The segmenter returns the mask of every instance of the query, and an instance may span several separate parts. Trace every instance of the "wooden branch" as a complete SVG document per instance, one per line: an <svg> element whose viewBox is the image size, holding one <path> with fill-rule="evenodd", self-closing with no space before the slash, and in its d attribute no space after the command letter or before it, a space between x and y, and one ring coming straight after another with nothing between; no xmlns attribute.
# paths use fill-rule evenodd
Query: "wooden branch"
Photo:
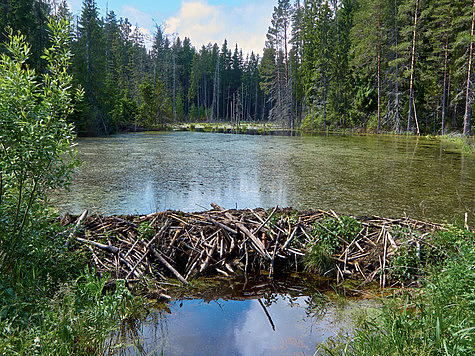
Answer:
<svg viewBox="0 0 475 356"><path fill-rule="evenodd" d="M271 256L270 256L260 240L245 227L241 222L237 221L233 215L228 212L225 212L225 210L225 209L214 203L210 204L216 209L221 211L226 213L225 214L225 216L233 222L245 235L249 237L254 246L261 255L265 258L269 260L271 260Z"/></svg>
<svg viewBox="0 0 475 356"><path fill-rule="evenodd" d="M223 224L208 216L206 216L206 220L207 220L212 223L221 228L237 236L238 232L227 226Z"/></svg>
<svg viewBox="0 0 475 356"><path fill-rule="evenodd" d="M120 250L120 249L112 245L106 245L93 241L80 238L76 238L77 241L84 243L89 244L102 250L113 254L118 254Z"/></svg>
<svg viewBox="0 0 475 356"><path fill-rule="evenodd" d="M184 277L170 264L161 256L161 254L150 246L150 250L154 256L172 272L183 284L188 284L188 283Z"/></svg>
<svg viewBox="0 0 475 356"><path fill-rule="evenodd" d="M75 226L69 235L65 245L66 248L69 248L71 241L76 233L79 227L82 222L86 217L88 213L88 212L87 208L80 216L77 220Z"/></svg>

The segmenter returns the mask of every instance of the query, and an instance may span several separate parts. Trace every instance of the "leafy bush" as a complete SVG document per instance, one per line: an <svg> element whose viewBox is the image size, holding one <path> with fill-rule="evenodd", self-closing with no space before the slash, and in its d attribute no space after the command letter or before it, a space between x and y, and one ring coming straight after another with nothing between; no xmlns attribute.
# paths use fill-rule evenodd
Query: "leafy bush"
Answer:
<svg viewBox="0 0 475 356"><path fill-rule="evenodd" d="M446 229L438 231L434 234L427 236L421 240L408 231L401 233L406 241L402 243L396 252L391 262L391 276L396 280L406 283L413 281L420 280L433 270L440 271L446 259L456 255L460 252L460 247L470 240L470 232L462 227L454 225L448 225ZM400 233L396 230L395 237Z"/></svg>
<svg viewBox="0 0 475 356"><path fill-rule="evenodd" d="M49 26L51 34L51 47L45 50L43 58L47 64L46 73L38 76L28 66L29 48L21 34L14 34L10 29L9 40L6 46L9 54L2 54L0 60L0 355L29 354L86 354L101 353L107 336L132 309L133 300L123 284L117 284L115 292L104 293L105 278L98 278L86 268L86 260L80 251L71 252L66 249L67 232L60 225L56 214L47 206L46 190L67 186L71 172L77 163L73 147L74 129L65 119L73 111L70 90L72 80L67 71L70 55L68 51L68 25L64 22L57 23L51 22Z"/></svg>
<svg viewBox="0 0 475 356"><path fill-rule="evenodd" d="M40 217L46 190L64 186L69 182L69 174L75 165L73 142L74 134L72 125L66 122L66 118L72 111L72 98L70 92L72 78L67 72L70 54L67 50L69 37L66 24L50 22L51 47L45 50L43 57L47 64L47 71L39 77L27 64L29 57L29 48L21 34L15 34L10 30L9 41L6 45L9 55L3 53L0 60L0 211L2 227L0 231L0 247L3 251L0 261L0 268L6 273L18 257L18 248L29 244L28 237Z"/></svg>

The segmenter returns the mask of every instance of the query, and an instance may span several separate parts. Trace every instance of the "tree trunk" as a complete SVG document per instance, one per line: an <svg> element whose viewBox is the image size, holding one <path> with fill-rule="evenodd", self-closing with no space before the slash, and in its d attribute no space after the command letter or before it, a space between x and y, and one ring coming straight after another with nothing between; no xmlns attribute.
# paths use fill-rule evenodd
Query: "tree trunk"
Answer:
<svg viewBox="0 0 475 356"><path fill-rule="evenodd" d="M395 58L396 62L395 71L395 123L395 129L396 133L400 133L400 126L399 103L399 86L398 79L399 81L398 72L398 33L397 10L397 0L394 0L394 13L395 25L394 29L395 45Z"/></svg>
<svg viewBox="0 0 475 356"><path fill-rule="evenodd" d="M379 1L378 6L378 36L377 59L377 76L378 96L377 113L378 117L377 126L377 133L380 133L381 127L381 1Z"/></svg>
<svg viewBox="0 0 475 356"><path fill-rule="evenodd" d="M445 41L444 58L444 68L443 91L442 102L441 125L441 134L444 135L445 133L445 118L446 114L447 92L447 83L448 63L449 41L449 35L451 19L451 4L449 4L448 14L447 19L447 29Z"/></svg>
<svg viewBox="0 0 475 356"><path fill-rule="evenodd" d="M464 119L464 125L463 134L468 136L471 135L471 86L472 68L473 46L473 41L475 22L475 0L474 0L472 7L473 8L472 15L471 37L470 44L469 53L467 81L466 94L465 112Z"/></svg>
<svg viewBox="0 0 475 356"><path fill-rule="evenodd" d="M409 101L408 119L407 126L407 131L411 131L411 126L412 106L416 104L413 103L414 99L413 87L414 83L414 78L415 56L416 42L417 28L418 14L419 0L416 0L414 18L413 40L412 43L411 65L410 76Z"/></svg>

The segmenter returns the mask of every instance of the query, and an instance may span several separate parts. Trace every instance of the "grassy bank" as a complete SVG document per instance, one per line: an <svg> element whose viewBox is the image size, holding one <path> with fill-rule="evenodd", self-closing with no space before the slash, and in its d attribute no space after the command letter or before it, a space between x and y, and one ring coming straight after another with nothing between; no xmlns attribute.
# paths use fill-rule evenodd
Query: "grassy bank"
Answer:
<svg viewBox="0 0 475 356"><path fill-rule="evenodd" d="M108 276L99 277L86 265L89 258L83 250L71 251L64 247L68 235L58 222L51 223L53 216L49 215L45 222L39 221L35 229L30 229L24 244L17 251L15 260L0 276L0 355L34 354L49 355L70 354L81 355L102 354L106 352L106 341L109 334L127 320L136 318L142 309L140 298L133 297L123 283L119 282L107 286ZM42 210L43 216L49 212Z"/></svg>
<svg viewBox="0 0 475 356"><path fill-rule="evenodd" d="M474 355L475 353L475 234L462 228L453 227L434 236L430 246L433 251L438 251L437 258L425 262L421 268L407 266L407 269L418 270L423 287L416 290L406 290L396 296L382 300L383 306L375 316L362 318L361 322L351 337L333 339L324 345L319 345L317 353L331 355ZM407 256L409 262L415 256Z"/></svg>
<svg viewBox="0 0 475 356"><path fill-rule="evenodd" d="M468 137L458 134L447 134L449 135L445 135L439 136L440 140L443 142L451 144L462 150L464 152L468 153L475 154L475 140L474 136Z"/></svg>

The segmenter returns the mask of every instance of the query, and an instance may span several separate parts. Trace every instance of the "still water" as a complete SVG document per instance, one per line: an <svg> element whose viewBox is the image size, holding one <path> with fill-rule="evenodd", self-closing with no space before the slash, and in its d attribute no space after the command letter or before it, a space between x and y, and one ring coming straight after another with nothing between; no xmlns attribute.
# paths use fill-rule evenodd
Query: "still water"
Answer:
<svg viewBox="0 0 475 356"><path fill-rule="evenodd" d="M71 184L71 191L55 192L53 199L61 211L79 214L85 209L106 214L143 214L166 209L189 211L207 210L211 201L227 208L282 207L291 206L298 209L331 209L343 213L400 217L406 214L414 218L442 221L448 221L467 212L474 223L475 181L475 156L458 152L443 144L426 138L378 136L325 136L303 137L260 136L179 132L142 133L123 134L105 138L88 138L78 139L79 158L83 161Z"/></svg>
<svg viewBox="0 0 475 356"><path fill-rule="evenodd" d="M221 297L214 291L211 298L203 299L181 299L169 304L168 308L153 311L134 328L127 327L116 333L110 340L111 345L124 345L116 354L123 355L150 354L163 355L235 355L250 356L273 355L314 355L318 344L350 334L355 319L374 310L375 302L370 300L333 299L317 290L311 291L295 285L295 277L292 291L275 289L275 285L247 285L244 292L225 295L226 287L221 292ZM252 290L257 287L261 293Z"/></svg>

